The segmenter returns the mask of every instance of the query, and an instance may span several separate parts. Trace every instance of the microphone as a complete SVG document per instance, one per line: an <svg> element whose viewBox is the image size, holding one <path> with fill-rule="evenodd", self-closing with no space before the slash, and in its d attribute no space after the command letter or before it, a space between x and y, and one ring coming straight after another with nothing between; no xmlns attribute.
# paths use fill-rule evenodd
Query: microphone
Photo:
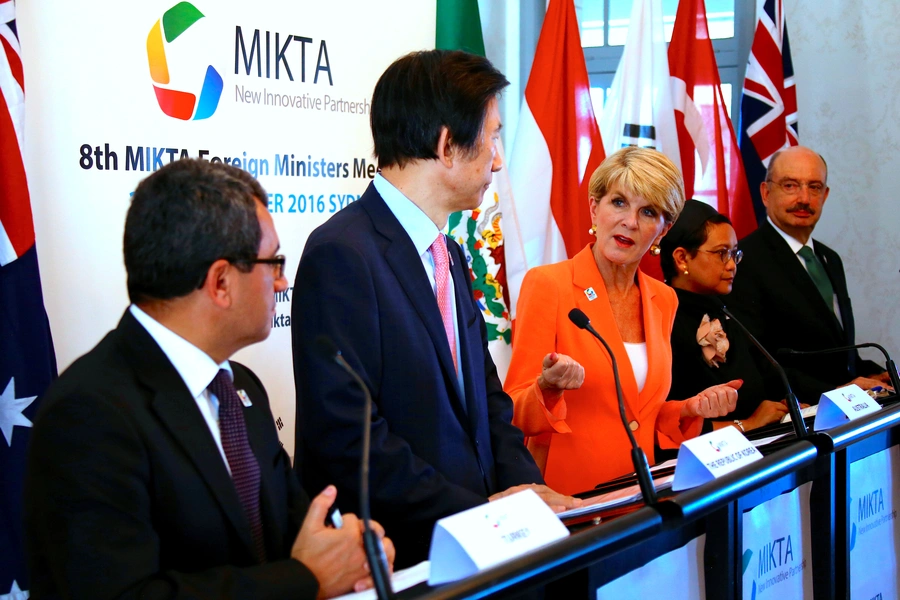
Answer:
<svg viewBox="0 0 900 600"><path fill-rule="evenodd" d="M750 332L727 308L721 300L713 296L710 296L718 301L724 314L740 328L746 336L775 368L779 375L786 391L786 403L791 416L792 424L797 438L800 439L807 437L808 433L802 414L798 399L792 390L786 374L784 370L781 366L754 336Z"/></svg>
<svg viewBox="0 0 900 600"><path fill-rule="evenodd" d="M588 317L579 308L573 308L568 314L569 319L580 329L586 330L590 333L604 346L611 359L616 389L620 418L632 447L631 454L633 464L645 504L649 506L655 505L658 501L656 492L645 453L637 443L632 431L628 424L619 374L616 359L609 345L596 331L592 326Z"/></svg>
<svg viewBox="0 0 900 600"><path fill-rule="evenodd" d="M886 350L881 345L874 343L862 343L853 345L821 350L807 351L801 351L790 349L779 349L777 353L783 355L812 355L834 353L864 348L876 348L885 356L886 368L890 378L892 387L894 388L895 393L900 393L900 377L898 377L897 367Z"/></svg>
<svg viewBox="0 0 900 600"><path fill-rule="evenodd" d="M342 367L362 390L365 397L363 425L362 455L360 463L360 490L359 494L360 512L364 527L364 548L372 576L375 589L379 600L393 600L395 596L391 585L385 552L382 543L370 526L369 476L372 398L369 389L359 375L344 359L340 350L329 337L320 334L314 341L317 352L325 359L333 361Z"/></svg>

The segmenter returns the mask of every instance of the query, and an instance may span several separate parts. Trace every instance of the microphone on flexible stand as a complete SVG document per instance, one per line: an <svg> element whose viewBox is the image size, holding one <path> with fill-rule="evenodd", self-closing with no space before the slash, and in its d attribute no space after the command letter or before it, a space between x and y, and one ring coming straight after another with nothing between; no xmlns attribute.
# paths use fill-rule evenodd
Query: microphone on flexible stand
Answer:
<svg viewBox="0 0 900 600"><path fill-rule="evenodd" d="M568 314L569 319L579 328L588 331L604 346L611 359L616 389L620 417L632 447L631 454L633 464L645 504L649 506L657 503L658 499L646 456L644 452L637 443L632 431L628 424L616 358L607 342L602 338L592 326L588 317L579 308L573 308Z"/></svg>
<svg viewBox="0 0 900 600"><path fill-rule="evenodd" d="M364 527L364 548L372 576L375 590L379 600L393 600L395 596L391 584L387 560L382 543L370 526L369 476L372 398L369 389L355 370L346 362L339 349L329 337L320 334L315 341L315 346L321 356L338 364L349 374L364 393L365 401L363 427L362 454L360 464L360 490L359 494L360 512Z"/></svg>
<svg viewBox="0 0 900 600"><path fill-rule="evenodd" d="M797 438L801 439L808 436L808 431L802 416L801 408L798 399L792 390L786 374L784 370L781 366L763 346L735 316L730 312L724 304L719 301L722 312L741 329L747 337L759 350L775 368L779 375L786 391L786 402L790 414L793 427Z"/></svg>
<svg viewBox="0 0 900 600"><path fill-rule="evenodd" d="M783 355L811 355L835 353L864 348L875 348L879 350L885 358L887 371L891 381L891 385L896 393L900 394L900 377L898 373L896 365L886 350L881 345L874 343L864 343L853 345L833 348L820 350L806 351L801 351L790 349L779 349L777 353Z"/></svg>

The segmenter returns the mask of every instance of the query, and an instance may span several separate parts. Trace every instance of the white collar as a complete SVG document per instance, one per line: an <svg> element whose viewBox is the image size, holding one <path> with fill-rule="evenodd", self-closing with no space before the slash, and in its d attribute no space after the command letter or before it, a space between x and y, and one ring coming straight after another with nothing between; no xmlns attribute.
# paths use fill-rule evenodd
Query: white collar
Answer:
<svg viewBox="0 0 900 600"><path fill-rule="evenodd" d="M129 309L134 317L147 331L156 342L172 364L183 380L192 396L196 399L203 393L220 369L226 369L233 380L233 373L228 359L218 366L210 356L154 319L135 305L132 304Z"/></svg>
<svg viewBox="0 0 900 600"><path fill-rule="evenodd" d="M797 255L804 246L807 246L814 251L813 241L811 235L805 245L798 240L781 229L767 216L767 220L770 224L788 244L795 255Z"/></svg>
<svg viewBox="0 0 900 600"><path fill-rule="evenodd" d="M378 172L373 182L374 186L412 241L419 256L425 254L441 232L430 218L415 204Z"/></svg>

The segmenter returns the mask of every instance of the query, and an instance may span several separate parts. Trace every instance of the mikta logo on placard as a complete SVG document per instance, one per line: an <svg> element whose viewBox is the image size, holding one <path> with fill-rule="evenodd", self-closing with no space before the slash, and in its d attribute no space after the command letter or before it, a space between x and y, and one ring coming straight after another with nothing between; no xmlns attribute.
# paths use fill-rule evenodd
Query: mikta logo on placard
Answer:
<svg viewBox="0 0 900 600"><path fill-rule="evenodd" d="M196 80L185 80L173 82L178 86L186 86L188 90L200 89L199 98L194 92L170 88L171 81L167 50L171 50L176 41L183 43L183 36L189 36L193 33L194 25L206 16L189 2L180 2L165 12L151 29L147 38L147 53L151 77L154 83L154 88L160 109L168 116L182 120L199 120L211 117L216 111L223 88L223 79L213 65L207 65L201 85L198 70ZM191 56L194 60L199 61L199 57Z"/></svg>

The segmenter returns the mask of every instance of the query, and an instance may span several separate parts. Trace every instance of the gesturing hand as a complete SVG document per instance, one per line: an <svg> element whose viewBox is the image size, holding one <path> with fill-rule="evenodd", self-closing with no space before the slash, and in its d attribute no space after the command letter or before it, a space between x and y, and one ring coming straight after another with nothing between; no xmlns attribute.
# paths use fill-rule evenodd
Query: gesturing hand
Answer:
<svg viewBox="0 0 900 600"><path fill-rule="evenodd" d="M744 380L733 380L726 383L710 387L693 397L685 401L681 413L681 417L695 417L712 418L724 416L735 409L738 396L737 390L742 386Z"/></svg>
<svg viewBox="0 0 900 600"><path fill-rule="evenodd" d="M337 492L335 486L329 486L313 499L291 551L291 557L303 563L316 577L320 585L319 598L327 598L354 590L358 592L373 586L362 542L362 522L353 514L343 514L343 528L337 529L324 525L326 517L335 500ZM378 523L370 521L372 528L382 540L389 565L392 568L395 552L392 542L384 536L384 530Z"/></svg>
<svg viewBox="0 0 900 600"><path fill-rule="evenodd" d="M551 352L545 356L542 362L542 371L538 379L538 384L542 390L557 390L576 389L580 388L584 380L584 368L576 361L567 355Z"/></svg>

